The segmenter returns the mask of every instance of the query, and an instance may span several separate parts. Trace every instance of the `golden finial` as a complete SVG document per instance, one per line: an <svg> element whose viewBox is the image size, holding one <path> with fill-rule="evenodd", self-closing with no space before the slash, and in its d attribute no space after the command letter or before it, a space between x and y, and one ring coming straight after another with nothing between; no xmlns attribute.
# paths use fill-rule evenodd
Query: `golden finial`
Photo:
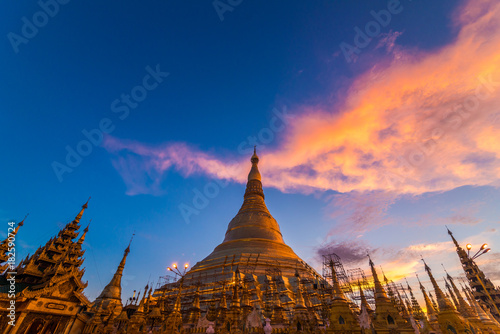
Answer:
<svg viewBox="0 0 500 334"><path fill-rule="evenodd" d="M89 229L90 224L92 221L92 220L91 218L88 224L84 230L84 233L87 233Z"/></svg>
<svg viewBox="0 0 500 334"><path fill-rule="evenodd" d="M135 236L135 230L134 233L133 233L129 242L128 246L125 251L126 255L130 252L130 246L134 236Z"/></svg>
<svg viewBox="0 0 500 334"><path fill-rule="evenodd" d="M250 172L248 176L248 181L252 180L256 180L261 181L261 176L259 171L257 165L259 161L259 158L256 152L256 146L254 146L254 152L251 158L252 166Z"/></svg>
<svg viewBox="0 0 500 334"><path fill-rule="evenodd" d="M82 207L82 208L86 209L88 206L88 202L90 201L91 197L90 195L87 201Z"/></svg>
<svg viewBox="0 0 500 334"><path fill-rule="evenodd" d="M29 212L28 214L26 214L22 221L18 223L18 226L23 226L24 224L25 219L29 216Z"/></svg>
<svg viewBox="0 0 500 334"><path fill-rule="evenodd" d="M259 161L259 158L256 152L256 146L254 146L254 152L251 158L252 165L253 164L255 163L256 165Z"/></svg>

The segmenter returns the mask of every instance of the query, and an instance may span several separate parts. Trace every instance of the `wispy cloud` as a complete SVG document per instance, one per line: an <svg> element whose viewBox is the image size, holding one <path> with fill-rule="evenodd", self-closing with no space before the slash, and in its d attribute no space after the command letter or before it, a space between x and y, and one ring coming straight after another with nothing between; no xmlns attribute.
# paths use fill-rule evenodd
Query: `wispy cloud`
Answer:
<svg viewBox="0 0 500 334"><path fill-rule="evenodd" d="M402 32L395 31L393 32L392 30L389 32L381 35L381 37L376 47L377 48L385 48L388 53L393 52L394 49L396 45L396 39L404 33Z"/></svg>
<svg viewBox="0 0 500 334"><path fill-rule="evenodd" d="M112 164L119 172L127 186L127 194L131 195L144 194L159 194L163 192L162 183L165 173L171 169L175 170L185 177L202 174L217 178L242 182L244 173L243 164L223 161L183 143L172 143L157 147L153 147L128 140L120 140L110 136L104 139L104 147L109 151L117 155Z"/></svg>
<svg viewBox="0 0 500 334"><path fill-rule="evenodd" d="M350 234L348 235L356 236L378 227L391 224L392 220L385 215L387 211L399 195L389 191L367 191L363 192L357 191L352 191L347 193L341 193L332 195L325 197L326 202L329 204L327 208L330 217L344 223L336 226L329 232L328 236Z"/></svg>

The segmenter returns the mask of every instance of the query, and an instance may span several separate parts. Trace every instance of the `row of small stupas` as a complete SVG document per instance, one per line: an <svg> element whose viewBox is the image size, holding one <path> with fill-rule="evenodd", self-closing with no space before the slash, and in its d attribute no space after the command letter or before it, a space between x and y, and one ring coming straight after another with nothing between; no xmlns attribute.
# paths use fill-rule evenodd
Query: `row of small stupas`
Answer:
<svg viewBox="0 0 500 334"><path fill-rule="evenodd" d="M130 249L129 243L113 277L95 301L90 302L83 293L87 283L82 282L83 246L88 227L79 235L80 221L87 206L87 202L78 215L44 246L12 268L8 266L8 238L0 244L0 306L0 334L60 333L65 334L98 333L351 333L500 333L498 309L500 305L500 293L452 237L470 285L459 288L451 276L447 275L446 294L437 283L428 266L424 264L432 284L436 300L419 283L425 302L425 314L408 284L409 296L381 283L373 262L369 260L373 281L370 293L374 295L374 304L369 304L359 283L360 306L347 298L338 280L332 263L332 279L328 281L302 260L284 243L279 226L266 207L258 165L259 157L254 153L242 207L229 224L224 241L208 256L198 263L175 283L165 284L155 291L147 285L143 294L124 307L121 294L121 279ZM16 303L16 326L9 325L10 283L11 276L15 276ZM25 221L17 224L16 234Z"/></svg>

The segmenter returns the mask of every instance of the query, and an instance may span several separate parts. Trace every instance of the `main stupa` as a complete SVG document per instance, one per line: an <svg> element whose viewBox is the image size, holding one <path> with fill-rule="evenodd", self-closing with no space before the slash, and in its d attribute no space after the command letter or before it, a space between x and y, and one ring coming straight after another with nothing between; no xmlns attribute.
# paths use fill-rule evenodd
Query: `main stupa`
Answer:
<svg viewBox="0 0 500 334"><path fill-rule="evenodd" d="M269 318L272 324L283 327L285 323L296 327L305 326L316 328L323 325L328 313L324 306L330 297L331 287L315 270L298 257L292 249L284 242L279 225L270 213L265 203L261 175L258 168L259 158L254 150L242 206L234 218L230 221L223 241L205 258L197 263L177 282L163 284L154 292L153 296L165 311L172 310L169 326L179 326L182 317L183 326L194 329L207 328L212 321L216 325L217 333L232 333L229 328L253 328L261 332L264 319Z"/></svg>
<svg viewBox="0 0 500 334"><path fill-rule="evenodd" d="M259 158L254 149L254 153L251 159L251 169L249 173L243 203L237 214L229 223L223 242L216 247L213 252L200 262L196 263L186 275L185 280L188 281L193 279L207 283L214 282L231 278L237 269L241 274L264 275L274 272L286 277L292 277L298 273L301 277L320 278L319 274L297 256L293 250L284 242L278 222L273 218L266 205L262 184L262 179L258 168Z"/></svg>

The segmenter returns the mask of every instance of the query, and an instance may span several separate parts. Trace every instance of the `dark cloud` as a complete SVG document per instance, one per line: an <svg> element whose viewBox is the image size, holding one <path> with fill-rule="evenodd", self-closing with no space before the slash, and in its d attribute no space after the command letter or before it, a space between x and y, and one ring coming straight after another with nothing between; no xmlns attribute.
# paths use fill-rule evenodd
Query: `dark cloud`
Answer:
<svg viewBox="0 0 500 334"><path fill-rule="evenodd" d="M471 225L475 225L479 223L480 221L479 219L471 216L456 214L458 215L453 215L447 218L448 219L450 224L456 224Z"/></svg>
<svg viewBox="0 0 500 334"><path fill-rule="evenodd" d="M321 257L324 255L332 254L333 253L340 257L343 264L350 266L362 263L366 264L368 262L367 255L368 254L372 255L378 252L380 250L378 248L374 248L369 245L364 241L360 240L348 240L340 241L335 240L323 245L317 249L317 254Z"/></svg>

